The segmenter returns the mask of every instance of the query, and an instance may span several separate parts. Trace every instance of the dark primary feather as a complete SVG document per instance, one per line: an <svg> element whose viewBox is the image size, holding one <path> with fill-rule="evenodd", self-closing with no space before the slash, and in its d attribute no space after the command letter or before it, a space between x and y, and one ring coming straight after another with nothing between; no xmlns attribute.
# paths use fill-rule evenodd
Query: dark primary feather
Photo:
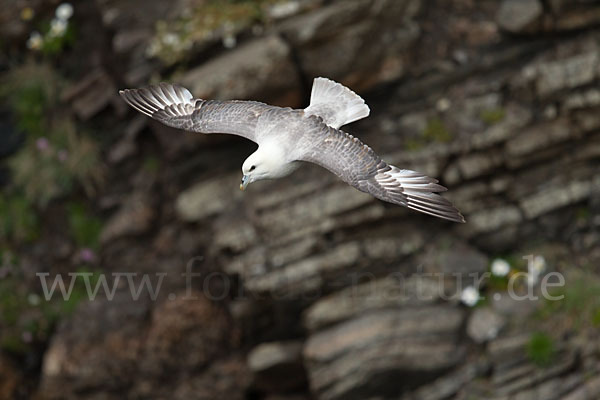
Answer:
<svg viewBox="0 0 600 400"><path fill-rule="evenodd" d="M465 222L464 218L456 208L447 200L436 193L447 190L436 180L414 171L400 169L385 162L369 147L356 138L344 132L325 125L319 118L309 116L310 128L306 130L302 160L315 163L329 170L347 183L364 192L369 193L375 197L388 202L404 206L429 215L457 222Z"/></svg>

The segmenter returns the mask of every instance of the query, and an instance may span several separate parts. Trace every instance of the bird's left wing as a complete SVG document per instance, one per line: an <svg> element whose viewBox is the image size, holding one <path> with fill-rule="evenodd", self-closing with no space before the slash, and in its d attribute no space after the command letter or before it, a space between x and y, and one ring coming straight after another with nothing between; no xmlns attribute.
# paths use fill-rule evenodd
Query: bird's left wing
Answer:
<svg viewBox="0 0 600 400"><path fill-rule="evenodd" d="M121 96L127 103L140 112L169 126L190 131L208 134L213 133L221 133L238 135L256 142L257 138L256 128L259 117L266 112L276 112L277 108L260 102L235 100L231 101L222 101L197 99L184 87L173 84L162 83L139 89L126 89L119 92Z"/></svg>
<svg viewBox="0 0 600 400"><path fill-rule="evenodd" d="M327 169L352 186L375 197L388 202L404 206L417 211L437 217L457 222L465 222L464 218L456 208L447 200L437 193L447 190L434 179L415 171L401 169L386 163L369 147L356 138L342 131L330 127L321 122L318 118L310 117L297 158L302 161L308 161L319 165Z"/></svg>

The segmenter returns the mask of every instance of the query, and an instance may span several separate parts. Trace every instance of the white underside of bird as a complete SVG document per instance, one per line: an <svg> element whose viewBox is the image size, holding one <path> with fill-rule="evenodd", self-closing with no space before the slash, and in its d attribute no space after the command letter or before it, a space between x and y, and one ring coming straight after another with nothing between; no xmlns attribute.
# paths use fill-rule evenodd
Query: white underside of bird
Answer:
<svg viewBox="0 0 600 400"><path fill-rule="evenodd" d="M464 222L464 218L450 202L437 193L447 190L435 180L418 172L399 168L386 163L369 147L353 136L341 131L339 127L369 116L370 110L362 98L346 87L327 78L316 78L313 84L310 105L302 110L278 107L252 101L223 101L196 99L188 90L178 85L163 83L139 89L128 89L119 91L124 100L137 110L169 126L199 133L221 133L238 135L254 141L259 145L258 149L245 160L242 166L243 175L240 188L244 189L251 183L259 180L282 178L293 172L304 162L311 162L326 168L348 184L379 199L434 216L457 222Z"/></svg>

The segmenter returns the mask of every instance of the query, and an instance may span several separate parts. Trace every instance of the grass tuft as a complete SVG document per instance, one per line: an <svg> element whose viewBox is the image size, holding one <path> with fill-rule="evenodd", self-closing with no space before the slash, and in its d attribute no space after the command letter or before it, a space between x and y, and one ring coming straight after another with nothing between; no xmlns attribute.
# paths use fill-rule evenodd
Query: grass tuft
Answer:
<svg viewBox="0 0 600 400"><path fill-rule="evenodd" d="M491 109L483 110L480 115L480 119L484 122L489 125L495 125L505 119L506 113L502 108L495 108Z"/></svg>
<svg viewBox="0 0 600 400"><path fill-rule="evenodd" d="M547 334L541 332L537 332L532 334L527 345L527 355L533 363L540 367L548 367L553 361L556 354L556 347L553 339Z"/></svg>

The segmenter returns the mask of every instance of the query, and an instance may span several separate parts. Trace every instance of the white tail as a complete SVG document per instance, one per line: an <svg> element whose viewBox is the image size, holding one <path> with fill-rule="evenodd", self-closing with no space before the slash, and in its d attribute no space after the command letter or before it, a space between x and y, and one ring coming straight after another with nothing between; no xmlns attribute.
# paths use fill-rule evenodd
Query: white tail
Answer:
<svg viewBox="0 0 600 400"><path fill-rule="evenodd" d="M342 126L366 117L371 113L369 108L361 97L348 88L338 83L326 78L319 77L314 79L311 96L310 105L304 110L307 114L321 117L326 124L336 129Z"/></svg>

